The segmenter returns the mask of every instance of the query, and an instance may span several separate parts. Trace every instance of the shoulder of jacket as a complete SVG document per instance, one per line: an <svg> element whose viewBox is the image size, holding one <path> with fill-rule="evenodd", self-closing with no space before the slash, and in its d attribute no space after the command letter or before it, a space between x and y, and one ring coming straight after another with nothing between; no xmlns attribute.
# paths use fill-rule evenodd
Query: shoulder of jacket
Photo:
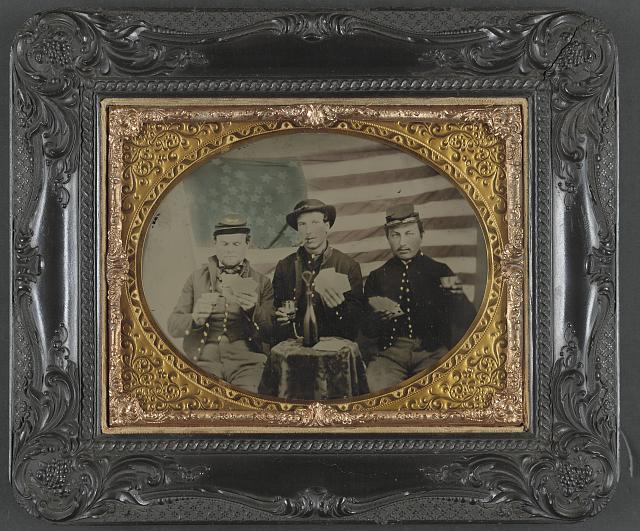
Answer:
<svg viewBox="0 0 640 531"><path fill-rule="evenodd" d="M385 266L381 266L371 271L367 277L366 282L368 283L377 282L379 275L380 277L383 273L383 267Z"/></svg>
<svg viewBox="0 0 640 531"><path fill-rule="evenodd" d="M368 278L372 278L376 279L381 276L387 273L388 273L389 270L392 264L392 259L391 259L386 262L370 272L368 276Z"/></svg>
<svg viewBox="0 0 640 531"><path fill-rule="evenodd" d="M382 274L391 271L395 266L396 268L400 267L400 265L399 259L398 261L395 256L393 256L374 271L378 271Z"/></svg>
<svg viewBox="0 0 640 531"><path fill-rule="evenodd" d="M197 268L193 271L192 276L195 279L200 278L208 274L209 272L209 265L207 264L203 264Z"/></svg>
<svg viewBox="0 0 640 531"><path fill-rule="evenodd" d="M249 265L249 276L254 278L260 283L265 283L265 281L269 281L269 278L265 275L254 269L253 266Z"/></svg>
<svg viewBox="0 0 640 531"><path fill-rule="evenodd" d="M296 251L279 260L276 265L276 267L281 266L287 266L295 262L297 254L297 251Z"/></svg>
<svg viewBox="0 0 640 531"><path fill-rule="evenodd" d="M428 256L423 254L422 257L422 261L425 267L435 274L441 276L448 276L452 274L452 272L448 265L442 262L436 260Z"/></svg>
<svg viewBox="0 0 640 531"><path fill-rule="evenodd" d="M350 263L359 264L354 259L347 254L339 250L334 247L332 247L332 258L345 262Z"/></svg>

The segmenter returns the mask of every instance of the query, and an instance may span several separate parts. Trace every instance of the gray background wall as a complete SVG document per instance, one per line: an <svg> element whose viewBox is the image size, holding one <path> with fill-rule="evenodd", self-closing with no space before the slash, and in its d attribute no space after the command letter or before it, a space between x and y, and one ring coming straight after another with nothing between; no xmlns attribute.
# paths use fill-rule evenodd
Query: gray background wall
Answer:
<svg viewBox="0 0 640 531"><path fill-rule="evenodd" d="M0 236L2 255L9 256L9 219L7 214L9 202L8 156L9 54L12 37L28 16L39 11L71 6L86 8L151 7L272 7L276 5L293 10L315 7L414 7L539 8L554 9L559 7L580 10L600 18L612 31L619 48L620 72L619 94L620 98L620 302L621 412L622 428L630 447L629 453L623 441L621 447L621 479L613 501L595 518L574 525L570 528L577 531L609 529L619 531L638 529L640 525L640 468L629 457L640 453L640 384L640 358L638 350L637 324L640 318L640 276L632 274L640 261L640 214L637 203L640 198L640 181L637 176L640 165L640 131L635 123L640 116L640 98L637 93L640 80L640 3L632 0L426 0L346 0L340 1L312 0L265 1L251 0L99 0L69 1L61 0L0 0L0 83L5 89L0 91L0 208L5 212L0 218ZM4 272L0 286L0 294L5 302L0 308L0 374L5 375L0 382L1 401L0 412L0 492L0 530L35 531L61 528L45 522L32 519L14 501L8 479L8 319L8 276ZM495 529L496 525L436 524L428 528L472 531L484 529ZM518 525L504 524L501 529L533 530L544 531L558 528L558 524ZM188 526L152 526L161 530L181 530ZM127 530L146 529L151 527L127 526ZM123 527L105 526L100 529L124 529ZM75 530L90 529L86 526L73 526ZM410 526L394 526L396 530L406 529ZM273 526L263 526L264 530L277 529ZM358 526L363 530L373 527Z"/></svg>

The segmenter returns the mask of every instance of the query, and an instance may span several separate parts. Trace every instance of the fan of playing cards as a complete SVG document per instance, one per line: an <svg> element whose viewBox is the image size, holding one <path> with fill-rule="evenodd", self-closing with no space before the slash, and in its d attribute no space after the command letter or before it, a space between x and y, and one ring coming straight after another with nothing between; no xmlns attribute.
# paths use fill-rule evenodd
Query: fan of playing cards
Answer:
<svg viewBox="0 0 640 531"><path fill-rule="evenodd" d="M314 280L314 286L317 292L321 293L328 288L331 288L339 293L345 293L351 290L351 287L348 278L346 274L336 272L335 268L328 268L326 269L322 269L317 275Z"/></svg>
<svg viewBox="0 0 640 531"><path fill-rule="evenodd" d="M244 278L238 275L224 274L221 276L222 294L228 298L234 298L235 293L246 294L248 295L256 292L258 284L253 278Z"/></svg>
<svg viewBox="0 0 640 531"><path fill-rule="evenodd" d="M400 316L404 313L398 303L386 297L379 296L375 296L368 299L369 303L376 312L385 313L389 314L394 317Z"/></svg>

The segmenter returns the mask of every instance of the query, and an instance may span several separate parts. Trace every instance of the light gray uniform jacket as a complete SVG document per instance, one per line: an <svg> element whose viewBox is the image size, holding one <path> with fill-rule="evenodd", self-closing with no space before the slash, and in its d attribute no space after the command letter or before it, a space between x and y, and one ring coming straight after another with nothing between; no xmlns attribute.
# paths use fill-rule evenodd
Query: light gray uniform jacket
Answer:
<svg viewBox="0 0 640 531"><path fill-rule="evenodd" d="M201 341L204 336L205 327L195 325L192 319L192 313L195 304L202 294L215 291L219 272L216 257L212 256L205 265L194 271L187 279L177 303L168 321L168 331L174 337L184 337L183 350L188 356L194 356L202 346ZM247 339L252 350L264 353L271 337L273 308L273 288L269 279L252 268L245 261L245 266L240 276L253 278L258 284L257 290L258 300L253 310L249 312L241 311L243 317L242 326L230 328L226 333L229 341L235 341L239 339Z"/></svg>

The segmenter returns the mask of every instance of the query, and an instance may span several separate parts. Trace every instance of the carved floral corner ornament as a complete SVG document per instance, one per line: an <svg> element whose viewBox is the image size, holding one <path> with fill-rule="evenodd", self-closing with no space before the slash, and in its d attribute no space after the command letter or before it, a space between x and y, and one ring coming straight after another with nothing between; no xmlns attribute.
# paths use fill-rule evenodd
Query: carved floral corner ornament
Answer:
<svg viewBox="0 0 640 531"><path fill-rule="evenodd" d="M108 196L106 261L108 333L104 354L109 376L103 398L106 411L102 429L115 432L183 426L186 431L301 429L312 427L395 430L471 426L493 429L507 428L526 429L528 425L525 388L527 360L524 344L526 263L525 236L523 126L527 111L525 100L499 100L462 104L416 101L399 104L353 100L347 105L331 100L293 104L276 100L248 101L242 104L211 100L162 100L162 104L120 100L104 100L102 118L108 145ZM385 393L324 404L309 405L243 393L191 367L158 328L146 304L141 278L141 258L146 229L166 191L196 163L232 149L238 143L276 134L311 130L356 135L383 141L411 153L450 177L474 208L487 243L488 269L486 294L474 326L440 366Z"/></svg>
<svg viewBox="0 0 640 531"><path fill-rule="evenodd" d="M403 522L434 520L575 520L598 514L611 497L618 477L617 303L617 125L616 50L609 31L597 20L576 12L518 13L493 17L490 12L450 11L441 16L433 11L301 14L249 12L242 21L222 11L173 12L170 18L154 12L93 13L58 11L33 16L17 34L12 47L12 181L11 478L17 502L34 516L56 521L238 521L262 522L318 521ZM104 436L97 431L95 324L94 196L97 168L92 151L97 142L93 102L94 94L222 92L301 95L329 92L366 97L383 92L400 96L453 92L473 98L486 89L501 95L525 95L531 102L532 187L525 197L534 223L525 248L531 249L531 293L510 290L513 300L531 296L533 365L537 377L526 383L532 396L532 432L521 436L446 434L436 438L405 434L393 437L243 437ZM296 38L299 46L334 65L311 78L277 70L279 56L260 55L261 45ZM357 43L404 50L408 63L384 77L341 75L340 64L357 65ZM234 452L260 459L261 473L284 478L269 493L238 485L232 463L216 468L203 455ZM383 465L380 454L394 460L394 483L384 485L373 497L348 482L360 470L349 457L355 453L375 476ZM258 61L251 75L229 68L229 79L214 78L209 74L227 63L223 48L230 45L252 49ZM331 108L292 105L291 124L318 127L332 123ZM283 413L317 427L344 417L319 405ZM506 246L499 259L506 277L520 279L520 249ZM130 266L125 249L109 248L113 290L122 280L119 272ZM309 462L303 477L283 475L281 460L300 453ZM345 458L329 471L317 466L326 452ZM204 33L189 34L195 16L207 28ZM572 251L560 257L553 246L560 242ZM448 29L425 33L435 19ZM420 465L400 454L420 452ZM496 120L492 129L509 128L508 121ZM275 61L268 77L259 75L270 61ZM141 413L134 404L126 414L136 419ZM333 55L338 48L348 60L340 62ZM524 321L510 318L516 333ZM68 261L58 260L62 248Z"/></svg>

